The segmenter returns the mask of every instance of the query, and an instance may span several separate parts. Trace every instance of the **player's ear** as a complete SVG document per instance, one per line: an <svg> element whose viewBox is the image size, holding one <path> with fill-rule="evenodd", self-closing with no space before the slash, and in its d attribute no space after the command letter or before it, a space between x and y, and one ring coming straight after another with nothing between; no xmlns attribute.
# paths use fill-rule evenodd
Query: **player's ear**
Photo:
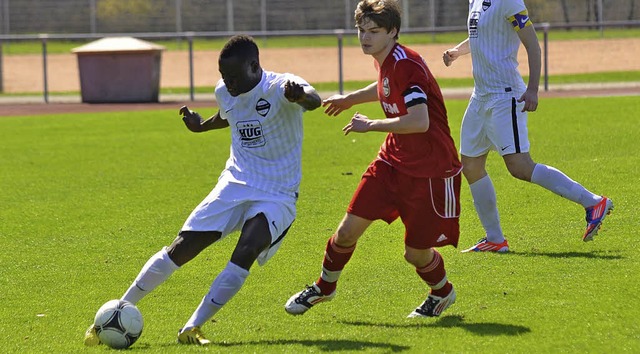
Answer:
<svg viewBox="0 0 640 354"><path fill-rule="evenodd" d="M260 70L260 65L258 61L256 60L252 60L250 64L251 70L254 74L259 72Z"/></svg>
<svg viewBox="0 0 640 354"><path fill-rule="evenodd" d="M393 28L387 33L393 38L397 38L398 34L398 30L397 28Z"/></svg>

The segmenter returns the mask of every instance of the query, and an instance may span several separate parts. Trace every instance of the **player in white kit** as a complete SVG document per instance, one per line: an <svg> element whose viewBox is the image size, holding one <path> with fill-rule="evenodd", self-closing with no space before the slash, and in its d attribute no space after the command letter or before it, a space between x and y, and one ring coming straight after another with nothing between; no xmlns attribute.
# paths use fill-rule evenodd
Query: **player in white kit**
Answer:
<svg viewBox="0 0 640 354"><path fill-rule="evenodd" d="M470 0L468 19L468 38L456 46L444 52L443 61L447 67L461 55L471 54L475 86L468 106L463 118L461 130L460 149L464 175L469 183L475 207L486 234L477 244L462 252L477 251L507 252L510 248L501 229L494 186L485 168L487 156L490 150L495 150L502 156L511 175L519 179L535 183L563 197L582 205L586 210L587 227L583 235L583 241L591 241L598 231L605 217L614 207L610 198L594 194L553 167L534 162L530 157L527 127L527 112L536 110L538 103L538 89L541 69L540 48L534 28L523 0ZM518 70L517 53L521 42L527 51L529 70L529 80L526 86Z"/></svg>
<svg viewBox="0 0 640 354"><path fill-rule="evenodd" d="M178 334L178 343L203 345L210 344L199 328L239 291L249 274L249 269L256 260L261 266L275 253L296 216L296 204L301 176L301 157L303 130L302 119L304 110L313 110L321 105L321 99L313 87L301 78L291 74L282 74L265 71L260 67L258 47L249 36L233 36L219 54L219 67L222 77L214 91L220 110L206 121L185 106L179 110L189 131L198 132L230 127L232 138L229 158L213 190L193 211L186 221L177 237L170 246L164 248L150 258L122 298L135 304L164 281L177 269L192 259L208 246L235 231L241 231L239 240L226 266L213 282L208 293ZM85 345L100 344L92 325L85 334Z"/></svg>

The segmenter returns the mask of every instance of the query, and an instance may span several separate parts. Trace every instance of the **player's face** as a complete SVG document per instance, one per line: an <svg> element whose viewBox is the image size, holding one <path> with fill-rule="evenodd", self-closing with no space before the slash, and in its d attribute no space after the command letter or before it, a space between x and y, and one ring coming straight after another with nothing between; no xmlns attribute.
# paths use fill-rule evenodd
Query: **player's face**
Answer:
<svg viewBox="0 0 640 354"><path fill-rule="evenodd" d="M251 60L244 60L241 58L235 57L219 58L219 70L226 87L231 96L236 96L249 91L260 81L260 72L258 62Z"/></svg>
<svg viewBox="0 0 640 354"><path fill-rule="evenodd" d="M374 56L377 60L379 56L384 59L395 42L394 38L397 32L398 31L394 29L389 32L384 28L379 26L374 22L365 18L361 23L357 25L358 35L362 50L366 54Z"/></svg>

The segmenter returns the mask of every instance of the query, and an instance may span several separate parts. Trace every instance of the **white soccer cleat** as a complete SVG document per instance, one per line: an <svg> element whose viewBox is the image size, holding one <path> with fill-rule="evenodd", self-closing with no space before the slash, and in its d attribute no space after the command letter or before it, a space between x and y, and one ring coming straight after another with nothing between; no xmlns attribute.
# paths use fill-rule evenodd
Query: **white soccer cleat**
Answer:
<svg viewBox="0 0 640 354"><path fill-rule="evenodd" d="M318 303L331 300L336 296L336 291L334 291L328 295L323 295L317 285L314 284L310 286L307 286L304 290L293 295L285 304L285 309L289 314L296 315L303 314L313 306Z"/></svg>
<svg viewBox="0 0 640 354"><path fill-rule="evenodd" d="M454 288L452 288L448 295L444 297L440 297L430 294L424 302L417 308L413 312L408 315L408 318L423 317L438 317L441 313L455 302L456 298L456 293Z"/></svg>

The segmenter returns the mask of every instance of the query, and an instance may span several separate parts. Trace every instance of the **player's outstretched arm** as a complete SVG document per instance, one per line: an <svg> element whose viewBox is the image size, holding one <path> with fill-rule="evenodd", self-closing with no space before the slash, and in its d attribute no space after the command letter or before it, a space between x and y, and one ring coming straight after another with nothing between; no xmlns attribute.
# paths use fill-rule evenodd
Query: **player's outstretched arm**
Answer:
<svg viewBox="0 0 640 354"><path fill-rule="evenodd" d="M377 82L374 82L366 87L348 94L346 95L334 95L324 100L321 104L325 107L325 113L330 116L335 116L355 105L368 102L373 102L378 100L377 89Z"/></svg>
<svg viewBox="0 0 640 354"><path fill-rule="evenodd" d="M179 112L182 116L182 119L188 129L193 132L202 132L210 130L215 129L225 128L229 126L228 121L220 117L219 111L214 115L207 120L203 120L201 116L196 112L191 110L186 106L182 106Z"/></svg>
<svg viewBox="0 0 640 354"><path fill-rule="evenodd" d="M285 84L285 88L284 95L287 100L298 104L302 107L307 110L314 110L321 106L321 98L313 87L309 86L304 86L292 81L287 81Z"/></svg>
<svg viewBox="0 0 640 354"><path fill-rule="evenodd" d="M366 116L356 112L349 123L343 129L345 136L351 132L363 133L371 131L394 133L403 134L421 133L425 132L429 129L430 123L429 119L428 108L426 104L419 104L409 108L407 114L399 117L371 120Z"/></svg>
<svg viewBox="0 0 640 354"><path fill-rule="evenodd" d="M456 46L447 50L443 54L443 61L446 66L451 66L452 62L461 56L465 55L470 53L469 38L467 38Z"/></svg>

